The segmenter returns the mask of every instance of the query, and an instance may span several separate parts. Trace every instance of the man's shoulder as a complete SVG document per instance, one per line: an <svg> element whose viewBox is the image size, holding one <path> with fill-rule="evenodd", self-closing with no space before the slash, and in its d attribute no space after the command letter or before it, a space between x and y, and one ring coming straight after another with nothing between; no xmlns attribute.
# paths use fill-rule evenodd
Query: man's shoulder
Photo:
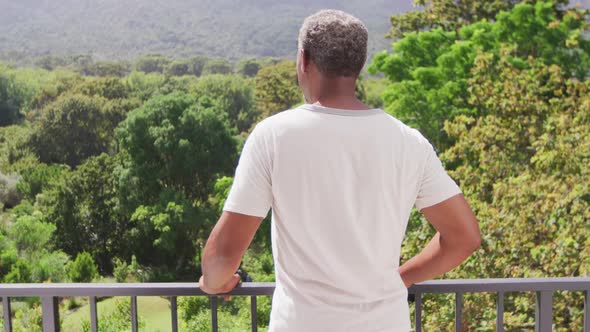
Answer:
<svg viewBox="0 0 590 332"><path fill-rule="evenodd" d="M392 115L385 113L391 125L398 131L399 131L402 136L408 138L408 140L416 143L422 145L426 144L430 144L428 140L423 135L420 131L406 124Z"/></svg>
<svg viewBox="0 0 590 332"><path fill-rule="evenodd" d="M297 108L292 108L275 114L265 118L256 124L255 130L259 132L267 132L272 131L275 129L287 126L296 122L301 115L301 111Z"/></svg>

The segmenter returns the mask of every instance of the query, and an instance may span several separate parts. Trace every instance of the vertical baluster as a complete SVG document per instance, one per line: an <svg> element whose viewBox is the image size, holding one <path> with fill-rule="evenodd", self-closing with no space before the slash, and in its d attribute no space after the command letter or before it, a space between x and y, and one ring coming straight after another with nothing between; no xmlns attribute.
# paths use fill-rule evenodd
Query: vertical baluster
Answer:
<svg viewBox="0 0 590 332"><path fill-rule="evenodd" d="M218 332L218 320L217 315L218 305L217 301L218 301L216 296L211 296L210 299L211 310L212 328L212 332Z"/></svg>
<svg viewBox="0 0 590 332"><path fill-rule="evenodd" d="M2 297L3 306L3 310L4 328L5 332L12 332L11 315L11 313L10 298L5 296L6 297Z"/></svg>
<svg viewBox="0 0 590 332"><path fill-rule="evenodd" d="M257 326L257 300L256 296L251 296L251 328L252 332L256 332L258 331Z"/></svg>
<svg viewBox="0 0 590 332"><path fill-rule="evenodd" d="M461 292L457 292L455 297L455 331L457 332L461 332L462 330L462 319L463 299L463 295Z"/></svg>
<svg viewBox="0 0 590 332"><path fill-rule="evenodd" d="M94 295L89 297L90 305L90 311L91 327L91 331L94 332L98 332L97 308L97 302L96 304L97 299Z"/></svg>
<svg viewBox="0 0 590 332"><path fill-rule="evenodd" d="M585 292L584 290L584 332L590 332L590 291L586 290Z"/></svg>
<svg viewBox="0 0 590 332"><path fill-rule="evenodd" d="M552 317L553 291L537 291L536 308L536 313L535 332L552 332Z"/></svg>
<svg viewBox="0 0 590 332"><path fill-rule="evenodd" d="M417 332L421 332L422 330L421 320L422 312L422 297L420 292L416 292L415 295L415 331Z"/></svg>
<svg viewBox="0 0 590 332"><path fill-rule="evenodd" d="M496 330L496 332L503 332L504 330L503 325L504 305L504 293L502 292L498 292L497 295L497 308L496 306L497 311Z"/></svg>
<svg viewBox="0 0 590 332"><path fill-rule="evenodd" d="M42 307L42 324L44 332L59 332L60 328L59 321L59 316L58 297L41 297Z"/></svg>
<svg viewBox="0 0 590 332"><path fill-rule="evenodd" d="M170 297L171 315L171 320L172 330L173 332L177 332L178 330L178 325L177 306L177 298L176 296L172 296Z"/></svg>
<svg viewBox="0 0 590 332"><path fill-rule="evenodd" d="M137 332L138 330L138 317L137 302L137 298L136 296L132 296L131 299L131 318L132 328L132 332Z"/></svg>

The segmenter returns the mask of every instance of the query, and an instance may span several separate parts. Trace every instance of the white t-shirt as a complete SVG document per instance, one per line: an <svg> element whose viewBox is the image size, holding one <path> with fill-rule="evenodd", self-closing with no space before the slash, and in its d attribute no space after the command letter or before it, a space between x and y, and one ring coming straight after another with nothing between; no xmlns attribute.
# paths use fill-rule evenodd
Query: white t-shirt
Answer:
<svg viewBox="0 0 590 332"><path fill-rule="evenodd" d="M272 247L275 264L276 289L273 298L269 332L330 331L411 331L406 289L397 271L402 241L412 207L420 209L436 204L460 193L460 189L447 174L431 145L420 133L379 109L363 110L342 110L307 104L270 117L259 123L247 139L224 210L248 215L264 217L272 206Z"/></svg>

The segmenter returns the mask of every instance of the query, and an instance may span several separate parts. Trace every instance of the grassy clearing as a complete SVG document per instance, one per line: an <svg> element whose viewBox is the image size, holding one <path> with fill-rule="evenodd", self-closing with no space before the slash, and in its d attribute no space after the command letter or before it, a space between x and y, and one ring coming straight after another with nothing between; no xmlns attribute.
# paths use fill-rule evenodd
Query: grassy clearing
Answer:
<svg viewBox="0 0 590 332"><path fill-rule="evenodd" d="M145 331L154 332L171 330L171 322L169 300L159 297L138 297L138 313L145 321ZM66 311L61 313L63 320L63 326L65 331L77 332L81 331L82 321L90 319L90 312L89 303L85 304L72 311ZM100 326L100 318L109 316L117 306L115 304L116 298L108 298L97 303L98 321ZM182 324L180 316L179 318L179 325Z"/></svg>

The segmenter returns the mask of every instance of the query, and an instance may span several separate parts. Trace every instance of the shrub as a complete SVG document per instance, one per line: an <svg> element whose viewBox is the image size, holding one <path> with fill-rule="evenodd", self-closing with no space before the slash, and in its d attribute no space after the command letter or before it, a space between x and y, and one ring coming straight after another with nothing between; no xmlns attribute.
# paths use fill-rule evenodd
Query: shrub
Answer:
<svg viewBox="0 0 590 332"><path fill-rule="evenodd" d="M123 260L118 258L114 258L113 261L113 274L115 278L118 283L121 283L126 281L128 276L129 276L129 265Z"/></svg>
<svg viewBox="0 0 590 332"><path fill-rule="evenodd" d="M87 252L83 252L78 254L74 262L70 262L66 265L66 269L68 276L72 282L91 282L94 278L98 276L97 268L93 259L91 255Z"/></svg>

